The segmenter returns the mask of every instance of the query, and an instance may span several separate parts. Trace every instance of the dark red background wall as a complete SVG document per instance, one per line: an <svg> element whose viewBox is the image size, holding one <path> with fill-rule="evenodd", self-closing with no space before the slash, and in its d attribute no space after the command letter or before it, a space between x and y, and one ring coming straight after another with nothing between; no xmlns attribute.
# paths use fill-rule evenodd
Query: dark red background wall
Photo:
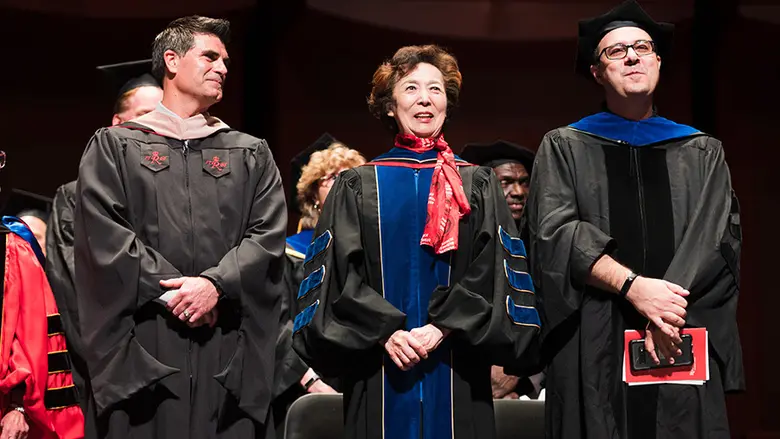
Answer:
<svg viewBox="0 0 780 439"><path fill-rule="evenodd" d="M502 138L535 148L545 132L599 109L599 88L572 73L575 23L551 16L539 17L540 27L551 26L544 39L523 39L514 28L511 38L458 37L457 29L444 35L427 34L424 27L400 30L351 18L347 19L309 9L300 2L286 8L237 0L218 3L172 1L162 10L146 8L121 8L96 1L84 0L73 9L42 0L33 3L17 0L0 8L0 40L4 42L0 103L0 147L8 153L8 166L2 171L3 191L11 186L51 196L57 186L76 177L79 158L93 131L110 122L112 99L94 66L148 57L153 36L178 14L206 13L231 19L235 35L229 50L233 60L224 100L211 111L232 126L269 139L287 188L290 158L326 131L372 158L389 147L391 139L368 113L365 102L374 68L402 45L434 42L448 47L458 58L464 78L461 105L447 131L447 139L457 151L465 142ZM780 37L780 14L765 21L748 17L777 11L770 1L753 1L751 13L726 15L718 22L720 38L709 74L714 80L715 133L723 140L734 184L741 202L744 239L739 317L748 385L747 393L729 396L729 414L734 438L780 438L780 380L775 378L779 359L775 333L780 299L775 279L779 235L774 226L780 216L780 199L773 193L780 146L773 131L778 119L780 62L772 42ZM691 1L647 1L648 9L659 19L674 19L678 26L675 57L664 67L657 102L661 114L682 123L694 122L691 90L698 83L692 76L692 25ZM465 20L446 0L439 0L441 19ZM713 6L732 11L743 2L713 2ZM512 22L497 20L496 25L512 30ZM603 11L618 2L603 0Z"/></svg>

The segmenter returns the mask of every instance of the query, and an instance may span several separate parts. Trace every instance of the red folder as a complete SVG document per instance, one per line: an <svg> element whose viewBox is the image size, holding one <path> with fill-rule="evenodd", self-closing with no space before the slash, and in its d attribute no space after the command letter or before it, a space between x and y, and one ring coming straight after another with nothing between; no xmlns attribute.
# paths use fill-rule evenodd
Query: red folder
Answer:
<svg viewBox="0 0 780 439"><path fill-rule="evenodd" d="M692 365L686 366L678 366L638 371L631 370L629 348L631 340L643 339L644 331L626 330L624 336L623 381L630 385L675 384L701 385L709 379L709 360L707 332L706 328L686 328L681 331L682 334L690 334L692 338L692 351L694 360Z"/></svg>

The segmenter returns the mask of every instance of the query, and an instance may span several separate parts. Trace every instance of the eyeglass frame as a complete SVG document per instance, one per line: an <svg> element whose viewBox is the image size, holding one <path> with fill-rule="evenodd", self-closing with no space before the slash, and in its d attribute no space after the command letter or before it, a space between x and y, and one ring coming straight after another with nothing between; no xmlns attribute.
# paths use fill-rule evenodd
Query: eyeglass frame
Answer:
<svg viewBox="0 0 780 439"><path fill-rule="evenodd" d="M327 174L324 176L319 178L319 184L333 184L340 173L336 172L335 173L331 173Z"/></svg>
<svg viewBox="0 0 780 439"><path fill-rule="evenodd" d="M614 61L623 59L628 56L629 49L634 50L635 54L639 57L647 56L651 54L656 53L657 55L657 50L655 42L652 40L637 40L630 44L617 43L606 47L600 51L596 58L597 62L603 54L608 60ZM605 53L609 49L617 46L621 46L625 47L626 52L622 57L618 58L611 58ZM634 46L640 43L650 43L652 51L643 55L638 54Z"/></svg>

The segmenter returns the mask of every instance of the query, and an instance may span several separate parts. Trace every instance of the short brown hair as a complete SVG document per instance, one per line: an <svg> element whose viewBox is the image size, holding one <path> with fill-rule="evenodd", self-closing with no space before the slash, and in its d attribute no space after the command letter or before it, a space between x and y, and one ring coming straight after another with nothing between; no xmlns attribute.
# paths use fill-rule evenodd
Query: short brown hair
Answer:
<svg viewBox="0 0 780 439"><path fill-rule="evenodd" d="M131 97L135 94L138 88L134 88L125 92L121 95L119 97L116 101L114 107L114 114L119 114L125 111L130 107L128 102Z"/></svg>
<svg viewBox="0 0 780 439"><path fill-rule="evenodd" d="M301 229L313 229L317 224L319 217L319 212L317 204L317 194L320 180L329 174L337 171L342 168L353 168L364 164L366 160L359 152L339 142L334 142L325 150L314 152L311 156L308 163L302 168L301 176L296 185L297 197L302 215L300 225Z"/></svg>
<svg viewBox="0 0 780 439"><path fill-rule="evenodd" d="M120 114L128 110L130 107L129 101L132 97L140 88L145 87L156 87L151 85L143 85L131 89L125 92L119 96L114 105L114 114Z"/></svg>
<svg viewBox="0 0 780 439"><path fill-rule="evenodd" d="M452 112L458 103L462 80L462 76L459 70L456 58L444 49L436 45L426 45L422 46L408 46L400 48L391 59L380 65L373 75L372 90L368 100L369 112L381 121L393 132L397 132L398 128L395 119L389 116L388 112L394 110L395 102L393 98L393 90L397 82L416 67L420 63L428 63L440 70L443 76L447 100L447 119L451 116Z"/></svg>
<svg viewBox="0 0 780 439"><path fill-rule="evenodd" d="M204 34L217 36L227 46L230 36L230 24L228 20L212 18L194 15L180 18L173 21L161 32L156 36L153 44L152 63L152 74L161 84L166 72L164 53L168 50L172 50L182 56L194 47L194 34Z"/></svg>

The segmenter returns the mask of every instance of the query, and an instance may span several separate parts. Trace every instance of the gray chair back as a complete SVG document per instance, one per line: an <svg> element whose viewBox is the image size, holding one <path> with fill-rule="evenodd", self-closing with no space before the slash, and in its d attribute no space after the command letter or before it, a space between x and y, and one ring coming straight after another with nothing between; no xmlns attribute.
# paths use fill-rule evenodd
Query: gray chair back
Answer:
<svg viewBox="0 0 780 439"><path fill-rule="evenodd" d="M309 394L297 399L290 407L284 425L284 439L342 439L344 434L343 417L343 403L341 394ZM544 439L544 401L538 401L510 400L494 400L494 404L497 439Z"/></svg>
<svg viewBox="0 0 780 439"><path fill-rule="evenodd" d="M499 400L494 400L494 406L497 435L497 439L544 439L544 434L545 420L544 422L545 410L544 401L532 400L521 400L501 399Z"/></svg>
<svg viewBox="0 0 780 439"><path fill-rule="evenodd" d="M307 394L298 399L291 404L286 417L284 427L284 439L342 439L344 435L342 394Z"/></svg>

